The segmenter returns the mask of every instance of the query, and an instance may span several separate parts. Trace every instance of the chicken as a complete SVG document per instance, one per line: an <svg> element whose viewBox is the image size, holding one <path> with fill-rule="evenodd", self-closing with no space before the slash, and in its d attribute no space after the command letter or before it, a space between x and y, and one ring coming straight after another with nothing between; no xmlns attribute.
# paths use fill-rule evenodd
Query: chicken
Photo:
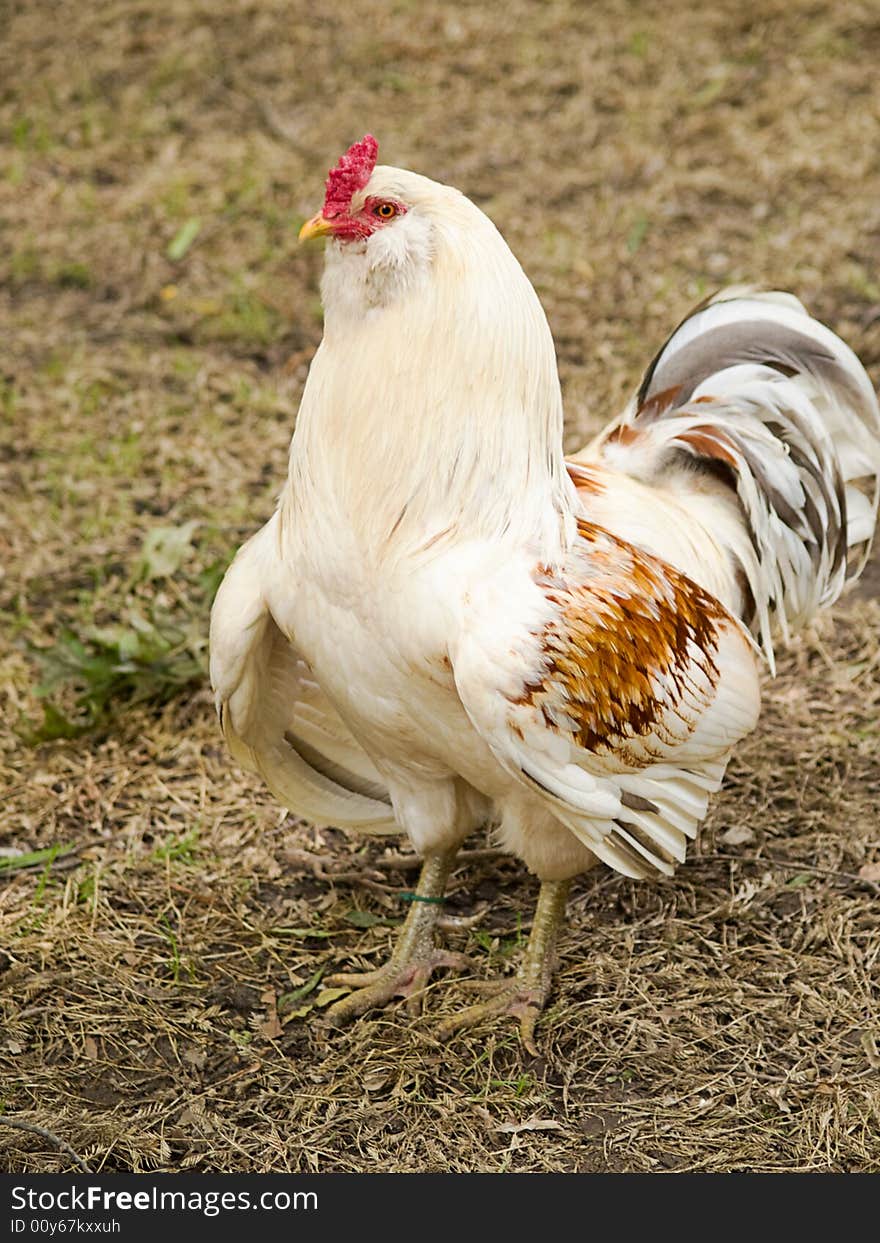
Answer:
<svg viewBox="0 0 880 1243"><path fill-rule="evenodd" d="M405 832L424 862L416 893L390 961L375 973L333 977L351 991L328 1012L337 1024L402 995L416 1002L433 971L467 963L434 945L438 913L460 843L484 825L540 879L540 895L521 969L487 998L441 1024L442 1036L492 1015L515 1015L527 1049L551 986L555 941L571 880L600 862L635 879L672 875L695 836L733 749L759 718L759 652L773 665L773 645L834 601L868 556L878 505L880 413L872 386L853 352L789 295L731 289L695 309L659 351L628 408L589 446L567 462L562 451L562 403L551 333L536 293L492 222L460 192L405 170L376 165L377 143L368 134L329 173L323 210L303 226L301 237L328 237L323 281L324 337L311 365L291 445L288 478L274 516L240 549L216 597L211 620L211 675L223 732L235 760L261 774L280 803L313 822L373 833Z"/></svg>

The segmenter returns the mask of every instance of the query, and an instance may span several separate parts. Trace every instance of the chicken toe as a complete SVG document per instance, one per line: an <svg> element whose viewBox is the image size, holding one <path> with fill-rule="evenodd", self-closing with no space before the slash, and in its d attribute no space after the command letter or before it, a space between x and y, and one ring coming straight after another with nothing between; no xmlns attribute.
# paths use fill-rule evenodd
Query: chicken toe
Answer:
<svg viewBox="0 0 880 1243"><path fill-rule="evenodd" d="M354 991L331 1006L324 1017L331 1026L341 1026L370 1009L385 1005L398 996L406 998L409 1014L418 1013L424 990L433 973L440 968L469 969L472 964L465 955L435 948L434 931L438 921L447 879L455 861L456 850L443 854L426 856L415 893L411 897L411 906L389 962L379 969L363 973L341 973L328 977L325 982L332 987L351 987Z"/></svg>
<svg viewBox="0 0 880 1243"><path fill-rule="evenodd" d="M486 1019L507 1015L520 1019L520 1035L523 1046L534 1057L538 1053L534 1034L537 1021L546 1003L552 986L557 932L564 913L570 884L568 880L542 882L530 936L520 969L513 979L490 983L488 989L493 995L486 1000L468 1007L440 1023L435 1031L442 1041L463 1028L475 1026Z"/></svg>

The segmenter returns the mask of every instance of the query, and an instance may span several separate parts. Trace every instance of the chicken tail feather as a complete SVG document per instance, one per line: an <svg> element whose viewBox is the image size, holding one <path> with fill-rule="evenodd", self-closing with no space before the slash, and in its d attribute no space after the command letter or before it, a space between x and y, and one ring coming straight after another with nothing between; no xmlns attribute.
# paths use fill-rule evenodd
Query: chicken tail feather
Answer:
<svg viewBox="0 0 880 1243"><path fill-rule="evenodd" d="M858 576L869 555L880 497L880 411L872 383L854 352L833 332L813 318L791 294L729 288L702 304L679 325L652 361L631 404L593 445L589 455L646 483L674 487L680 499L710 489L736 496L745 537L732 540L728 551L743 582L744 616L773 664L773 636L778 630L785 641L819 609L833 603L847 584Z"/></svg>

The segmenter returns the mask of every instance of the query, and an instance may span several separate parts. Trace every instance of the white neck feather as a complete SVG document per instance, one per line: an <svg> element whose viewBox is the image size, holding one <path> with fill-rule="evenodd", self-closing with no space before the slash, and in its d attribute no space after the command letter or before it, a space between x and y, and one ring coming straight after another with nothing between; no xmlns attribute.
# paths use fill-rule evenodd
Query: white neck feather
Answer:
<svg viewBox="0 0 880 1243"><path fill-rule="evenodd" d="M534 547L538 555L553 562L570 541L577 499L565 469L562 450L562 407L552 337L536 293L492 223L458 192L450 191L443 213L429 221L415 211L366 243L331 244L322 290L325 304L325 337L312 363L291 447L289 479L282 503L295 526L319 513L362 547L365 556L408 556L453 540L489 538Z"/></svg>

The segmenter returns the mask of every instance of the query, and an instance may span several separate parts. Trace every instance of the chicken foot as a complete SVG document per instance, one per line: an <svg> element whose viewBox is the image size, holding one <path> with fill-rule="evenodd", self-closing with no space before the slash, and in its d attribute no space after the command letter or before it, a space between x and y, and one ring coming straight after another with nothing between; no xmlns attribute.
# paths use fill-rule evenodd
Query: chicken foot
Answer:
<svg viewBox="0 0 880 1243"><path fill-rule="evenodd" d="M446 884L458 852L453 850L442 854L426 855L409 911L388 963L374 971L362 973L339 973L326 978L325 983L332 987L350 987L356 991L333 1004L326 1013L326 1021L333 1026L340 1026L372 1008L383 1006L399 995L407 999L407 1009L410 1014L417 1014L421 1007L421 995L432 974L439 968L469 969L473 965L465 955L437 949L434 943L434 930L438 923Z"/></svg>
<svg viewBox="0 0 880 1243"><path fill-rule="evenodd" d="M441 1023L435 1031L442 1041L460 1029L476 1025L485 1019L507 1014L520 1020L520 1035L524 1048L535 1057L538 1052L534 1037L535 1026L550 993L555 963L555 945L558 929L563 917L571 881L542 881L529 939L522 962L516 976L509 980L475 984L479 990L494 993L488 1000L472 1005Z"/></svg>

